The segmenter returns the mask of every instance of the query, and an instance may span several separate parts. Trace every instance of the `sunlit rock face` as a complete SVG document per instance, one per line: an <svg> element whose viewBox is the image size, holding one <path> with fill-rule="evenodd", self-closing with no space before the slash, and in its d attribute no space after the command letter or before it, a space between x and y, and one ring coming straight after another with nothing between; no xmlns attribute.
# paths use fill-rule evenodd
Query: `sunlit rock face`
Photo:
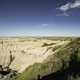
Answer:
<svg viewBox="0 0 80 80"><path fill-rule="evenodd" d="M33 65L35 63L42 63L48 56L53 54L59 50L59 48L64 46L68 44L70 41L64 40L66 41L62 40L53 40L45 39L29 38L1 38L0 41L0 65L2 65L4 67L9 66L10 69L15 70L16 70L20 73L24 71L25 69L31 65ZM58 49L53 49L56 47ZM45 42L46 44L44 47ZM58 47L59 46L61 47Z"/></svg>

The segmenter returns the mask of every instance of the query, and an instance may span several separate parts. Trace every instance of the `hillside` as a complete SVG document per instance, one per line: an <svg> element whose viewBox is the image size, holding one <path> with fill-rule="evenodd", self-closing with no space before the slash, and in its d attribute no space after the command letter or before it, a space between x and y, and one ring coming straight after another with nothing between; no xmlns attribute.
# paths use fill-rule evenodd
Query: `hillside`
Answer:
<svg viewBox="0 0 80 80"><path fill-rule="evenodd" d="M63 65L64 62L65 64L64 69L68 68L69 66L70 57L72 53L72 49L74 53L74 49L79 48L79 43L80 39L78 38L79 39L73 38L59 38L61 39L57 38L58 39L54 38L32 38L34 37L30 38L30 37L28 38L1 38L0 41L0 64L2 67L4 72L7 72L5 71L4 71L7 66L9 70L10 69L6 75L1 78L1 80L13 80L11 79L16 80L14 79L19 80L37 80L38 77L42 78L47 75L54 73L61 69L62 69ZM12 76L11 78L9 77Z"/></svg>
<svg viewBox="0 0 80 80"><path fill-rule="evenodd" d="M51 51L53 50L51 49L59 46L65 45L70 42L68 41L64 41L56 40L58 41L53 40L41 39L41 40L34 38L27 39L21 38L12 38L14 39L10 38L7 38L0 40L0 65L2 65L4 67L9 66L11 69L16 70L20 73L24 71L25 69L26 68L31 65L35 63L40 63L44 61L48 56L54 53L56 52Z"/></svg>
<svg viewBox="0 0 80 80"><path fill-rule="evenodd" d="M64 70L70 67L70 64L71 60L73 64L75 61L76 61L74 57L77 55L77 61L80 61L80 39L76 39L74 40L65 46L61 47L60 47L58 52L54 52L56 53L49 56L47 56L49 57L42 62L44 63L37 63L27 68L16 80L38 80L37 78L43 78L39 80L67 80L69 79L65 78L67 79L63 78L59 77L59 75L55 77L57 78L52 77L56 74L56 72L60 71L59 72ZM73 76L72 75L74 73L73 70L71 75L69 80L73 80L71 77L75 77ZM55 74L53 75L49 78L50 73L51 74ZM79 67L80 63L79 65L76 67ZM72 68L69 69L72 70ZM73 57L73 62L72 60ZM77 49L77 53L76 51ZM77 80L76 78L75 80ZM49 76L46 76L47 75Z"/></svg>

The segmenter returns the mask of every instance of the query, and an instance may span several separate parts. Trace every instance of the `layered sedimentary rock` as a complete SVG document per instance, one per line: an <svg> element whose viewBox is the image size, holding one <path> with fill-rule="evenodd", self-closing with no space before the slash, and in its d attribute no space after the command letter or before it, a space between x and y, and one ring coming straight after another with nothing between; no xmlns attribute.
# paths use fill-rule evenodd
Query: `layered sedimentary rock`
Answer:
<svg viewBox="0 0 80 80"><path fill-rule="evenodd" d="M20 73L24 71L25 69L31 65L33 65L35 63L42 63L48 56L53 54L58 51L60 47L63 47L69 43L71 41L68 41L64 40L66 41L60 40L51 40L43 39L29 38L31 39L27 38L29 39L19 38L1 38L0 41L0 65L2 65L4 67L8 66L10 69L18 71Z"/></svg>

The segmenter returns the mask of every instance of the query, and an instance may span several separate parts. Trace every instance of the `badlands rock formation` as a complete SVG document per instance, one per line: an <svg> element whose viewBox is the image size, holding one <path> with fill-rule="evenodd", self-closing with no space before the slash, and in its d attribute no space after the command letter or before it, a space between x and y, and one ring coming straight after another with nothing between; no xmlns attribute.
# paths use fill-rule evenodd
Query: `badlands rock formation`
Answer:
<svg viewBox="0 0 80 80"><path fill-rule="evenodd" d="M62 40L54 40L44 39L28 38L1 38L0 41L0 65L2 65L4 67L8 66L11 68L9 69L16 70L20 73L24 71L25 69L31 65L33 65L35 63L42 63L48 56L53 54L59 50L59 48L60 48L68 44L70 41L64 40L66 41ZM57 49L54 48L56 47Z"/></svg>

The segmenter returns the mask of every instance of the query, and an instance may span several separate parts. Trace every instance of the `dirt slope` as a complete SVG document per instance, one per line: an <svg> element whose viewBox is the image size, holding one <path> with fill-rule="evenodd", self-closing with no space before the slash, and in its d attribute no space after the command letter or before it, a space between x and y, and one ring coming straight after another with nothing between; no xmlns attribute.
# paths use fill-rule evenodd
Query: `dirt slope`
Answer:
<svg viewBox="0 0 80 80"><path fill-rule="evenodd" d="M57 51L58 51L59 48L63 46L68 44L70 41L53 40L42 39L40 40L41 39L31 38L26 39L22 38L4 38L0 39L0 65L2 65L4 67L9 66L11 69L16 70L21 73L22 72L28 67L31 65L33 65L35 63L42 63L48 56L53 54ZM43 46L46 42L47 45ZM58 49L53 49L56 47Z"/></svg>

